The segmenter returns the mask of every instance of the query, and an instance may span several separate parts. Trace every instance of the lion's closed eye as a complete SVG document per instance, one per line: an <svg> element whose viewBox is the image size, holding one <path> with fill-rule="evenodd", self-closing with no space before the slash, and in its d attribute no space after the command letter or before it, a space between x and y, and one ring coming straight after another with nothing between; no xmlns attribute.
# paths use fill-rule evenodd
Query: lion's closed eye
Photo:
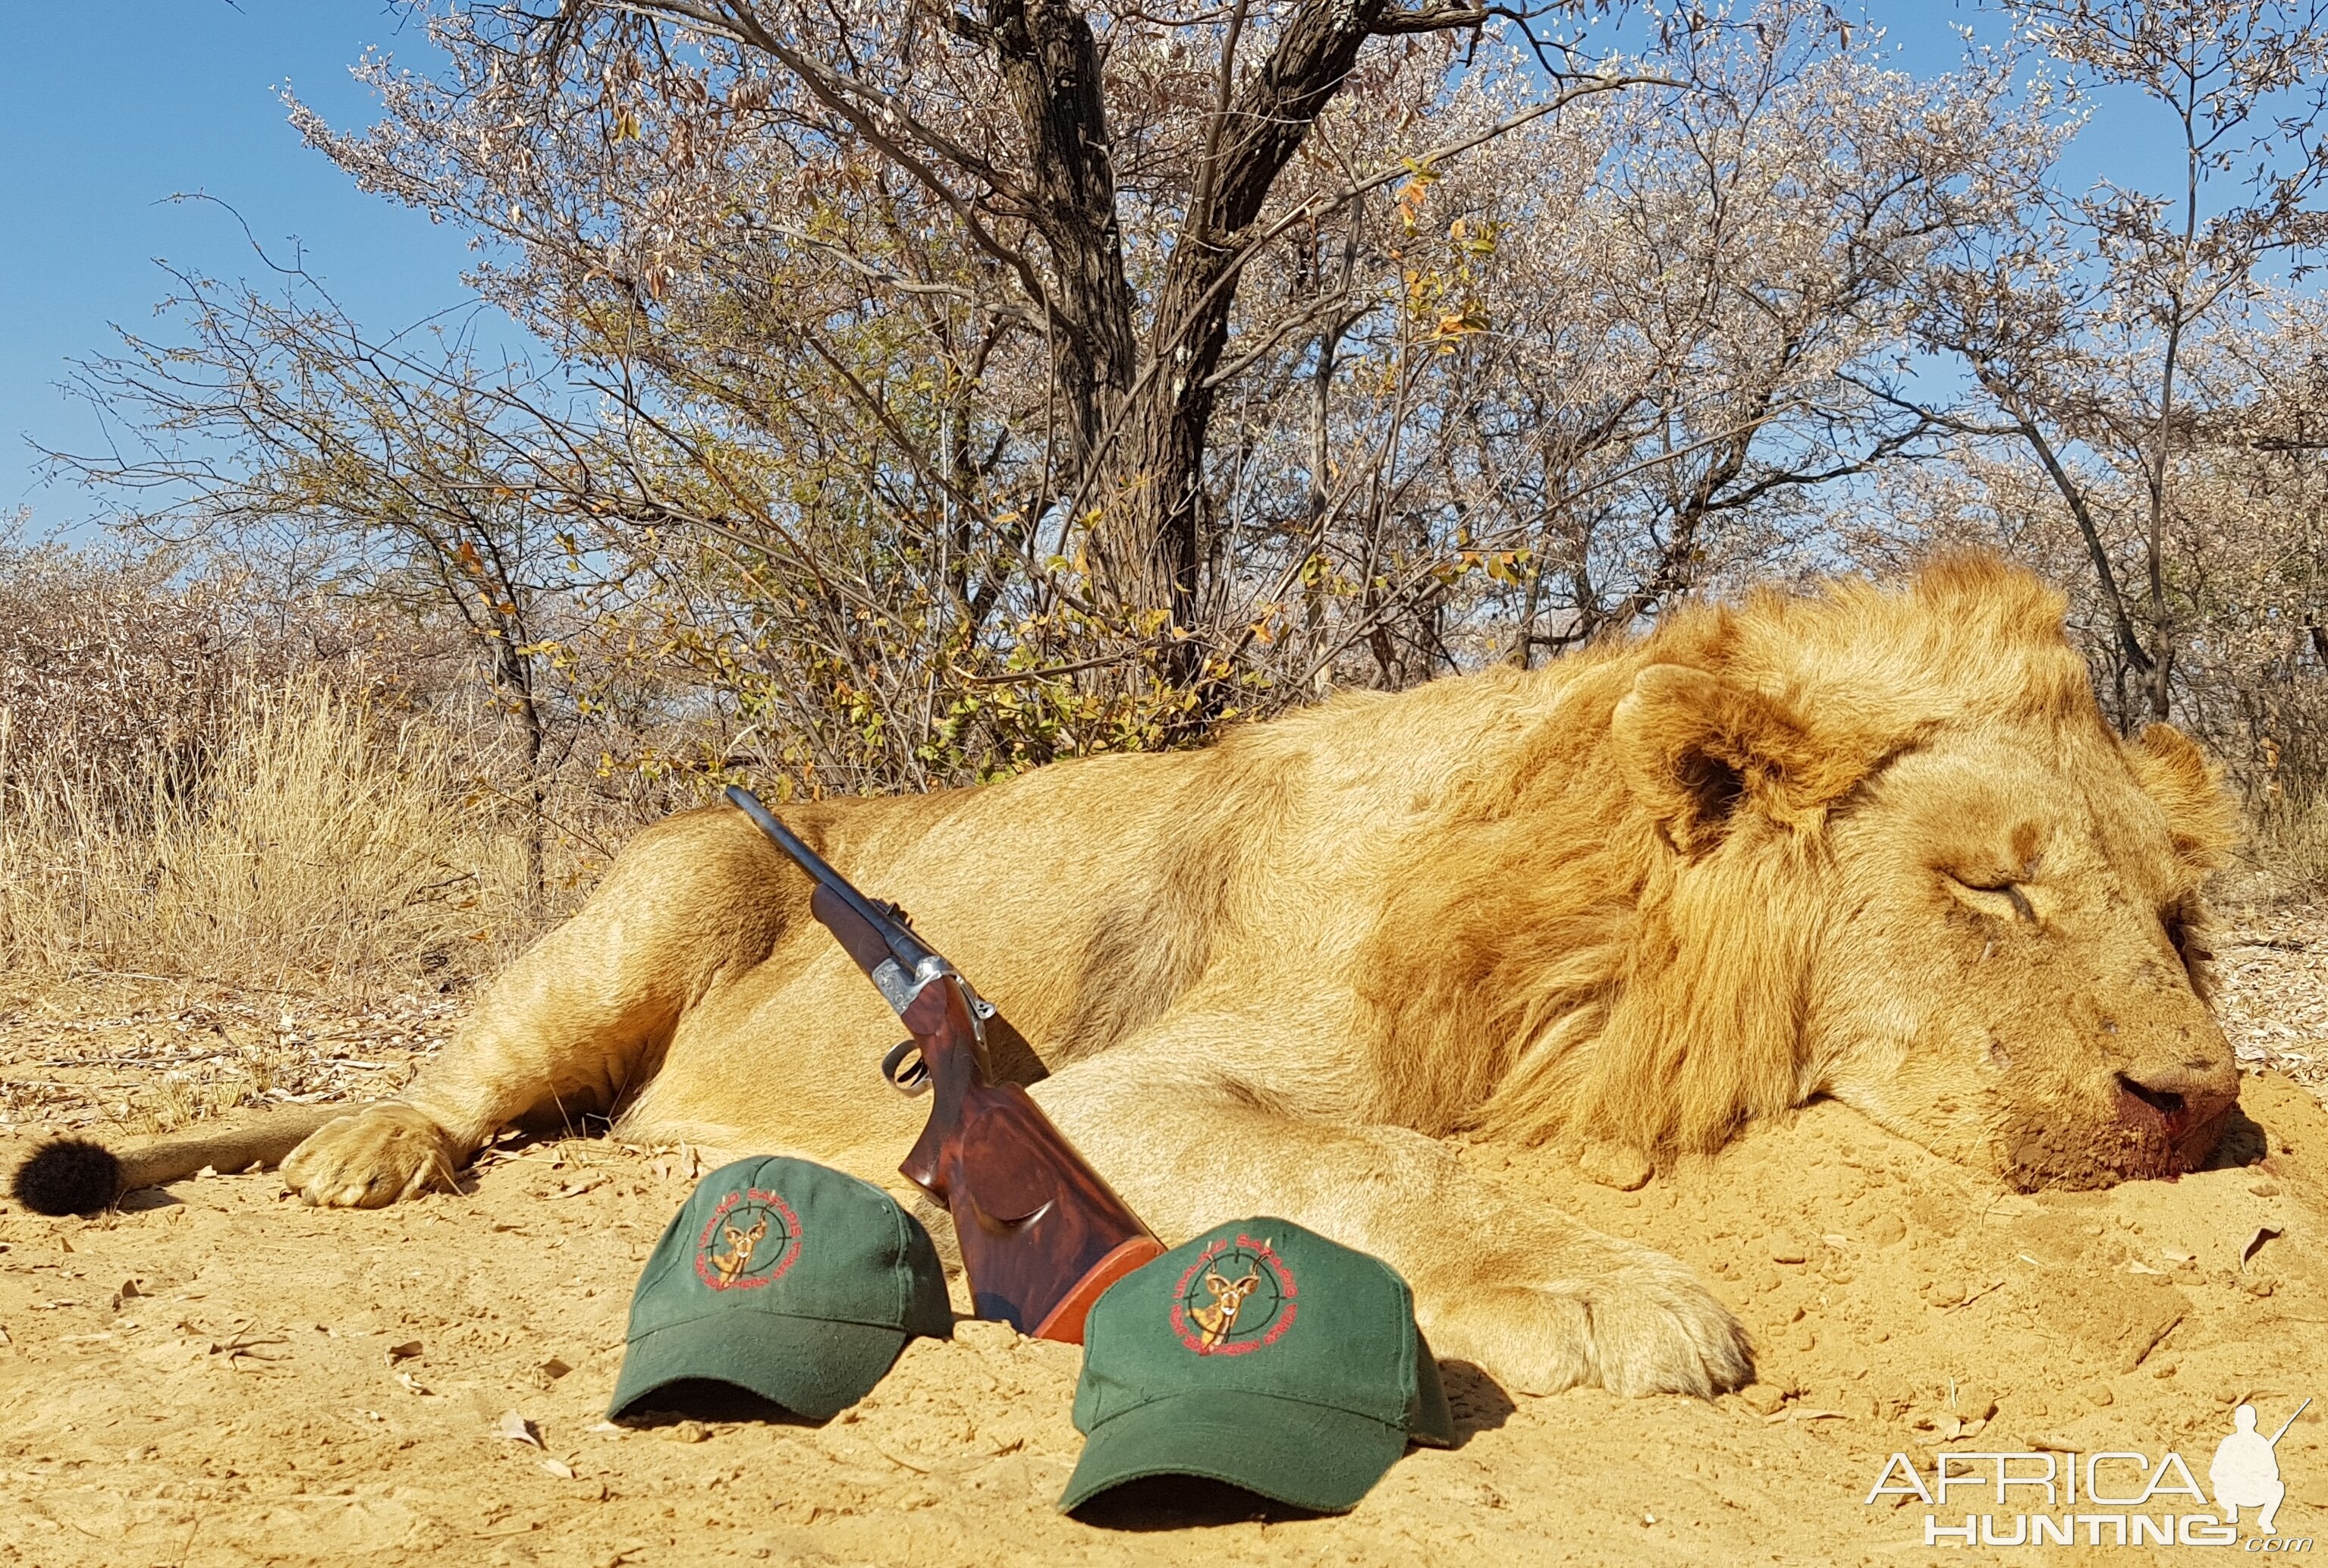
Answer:
<svg viewBox="0 0 2328 1568"><path fill-rule="evenodd" d="M2033 925L2037 923L2036 910L2021 885L2011 878L1953 872L1943 872L1943 883L1959 902L1975 911L2001 920L2018 921Z"/></svg>

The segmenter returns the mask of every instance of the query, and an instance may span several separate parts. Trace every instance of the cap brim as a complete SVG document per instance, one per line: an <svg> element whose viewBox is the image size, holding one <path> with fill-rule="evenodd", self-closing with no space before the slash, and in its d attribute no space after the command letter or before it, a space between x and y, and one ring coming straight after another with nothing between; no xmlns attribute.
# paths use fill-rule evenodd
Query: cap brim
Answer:
<svg viewBox="0 0 2328 1568"><path fill-rule="evenodd" d="M1251 1393L1225 1391L1168 1395L1125 1412L1094 1428L1057 1507L1070 1512L1106 1489L1152 1475L1187 1475L1221 1481L1297 1507L1336 1514L1354 1507L1406 1450L1407 1435L1402 1428L1334 1408Z"/></svg>
<svg viewBox="0 0 2328 1568"><path fill-rule="evenodd" d="M704 1379L733 1384L811 1420L825 1420L861 1400L891 1367L909 1336L902 1329L746 1310L715 1312L645 1334L629 1342L609 1411L611 1419L652 1407L655 1391L682 1381Z"/></svg>

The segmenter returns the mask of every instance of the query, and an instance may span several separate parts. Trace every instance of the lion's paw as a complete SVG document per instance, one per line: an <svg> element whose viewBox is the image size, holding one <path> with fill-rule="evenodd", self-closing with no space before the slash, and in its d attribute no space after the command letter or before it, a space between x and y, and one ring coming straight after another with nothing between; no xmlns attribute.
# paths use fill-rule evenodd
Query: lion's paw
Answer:
<svg viewBox="0 0 2328 1568"><path fill-rule="evenodd" d="M1754 1375L1750 1344L1742 1327L1684 1264L1646 1249L1627 1247L1609 1272L1529 1285L1476 1286L1432 1313L1428 1330L1437 1354L1471 1360L1509 1388L1532 1394L1596 1384L1626 1396L1670 1392L1708 1397L1747 1384Z"/></svg>
<svg viewBox="0 0 2328 1568"><path fill-rule="evenodd" d="M286 1188L314 1206L371 1208L408 1199L433 1187L453 1188L455 1151L445 1132L427 1113L410 1105L390 1103L375 1104L326 1124L305 1140L284 1161L281 1169Z"/></svg>

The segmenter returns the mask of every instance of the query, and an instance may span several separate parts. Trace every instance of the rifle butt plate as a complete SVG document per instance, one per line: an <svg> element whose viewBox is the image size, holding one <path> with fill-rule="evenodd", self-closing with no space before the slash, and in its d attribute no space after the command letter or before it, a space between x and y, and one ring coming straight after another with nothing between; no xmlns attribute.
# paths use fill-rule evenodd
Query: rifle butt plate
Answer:
<svg viewBox="0 0 2328 1568"><path fill-rule="evenodd" d="M1166 1249L1154 1236L1143 1234L1122 1242L1096 1263L1032 1331L1032 1337L1076 1345L1084 1343L1084 1320L1090 1309L1113 1282L1161 1254Z"/></svg>

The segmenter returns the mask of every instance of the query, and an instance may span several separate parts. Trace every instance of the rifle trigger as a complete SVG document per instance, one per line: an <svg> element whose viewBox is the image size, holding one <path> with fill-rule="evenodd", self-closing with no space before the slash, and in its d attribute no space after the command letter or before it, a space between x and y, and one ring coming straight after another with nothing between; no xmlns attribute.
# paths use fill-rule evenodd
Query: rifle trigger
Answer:
<svg viewBox="0 0 2328 1568"><path fill-rule="evenodd" d="M909 1066L904 1062L908 1054L919 1052L919 1043L910 1038L893 1047L881 1060L881 1071L886 1082L908 1098L926 1094L932 1086L926 1062L916 1055Z"/></svg>

